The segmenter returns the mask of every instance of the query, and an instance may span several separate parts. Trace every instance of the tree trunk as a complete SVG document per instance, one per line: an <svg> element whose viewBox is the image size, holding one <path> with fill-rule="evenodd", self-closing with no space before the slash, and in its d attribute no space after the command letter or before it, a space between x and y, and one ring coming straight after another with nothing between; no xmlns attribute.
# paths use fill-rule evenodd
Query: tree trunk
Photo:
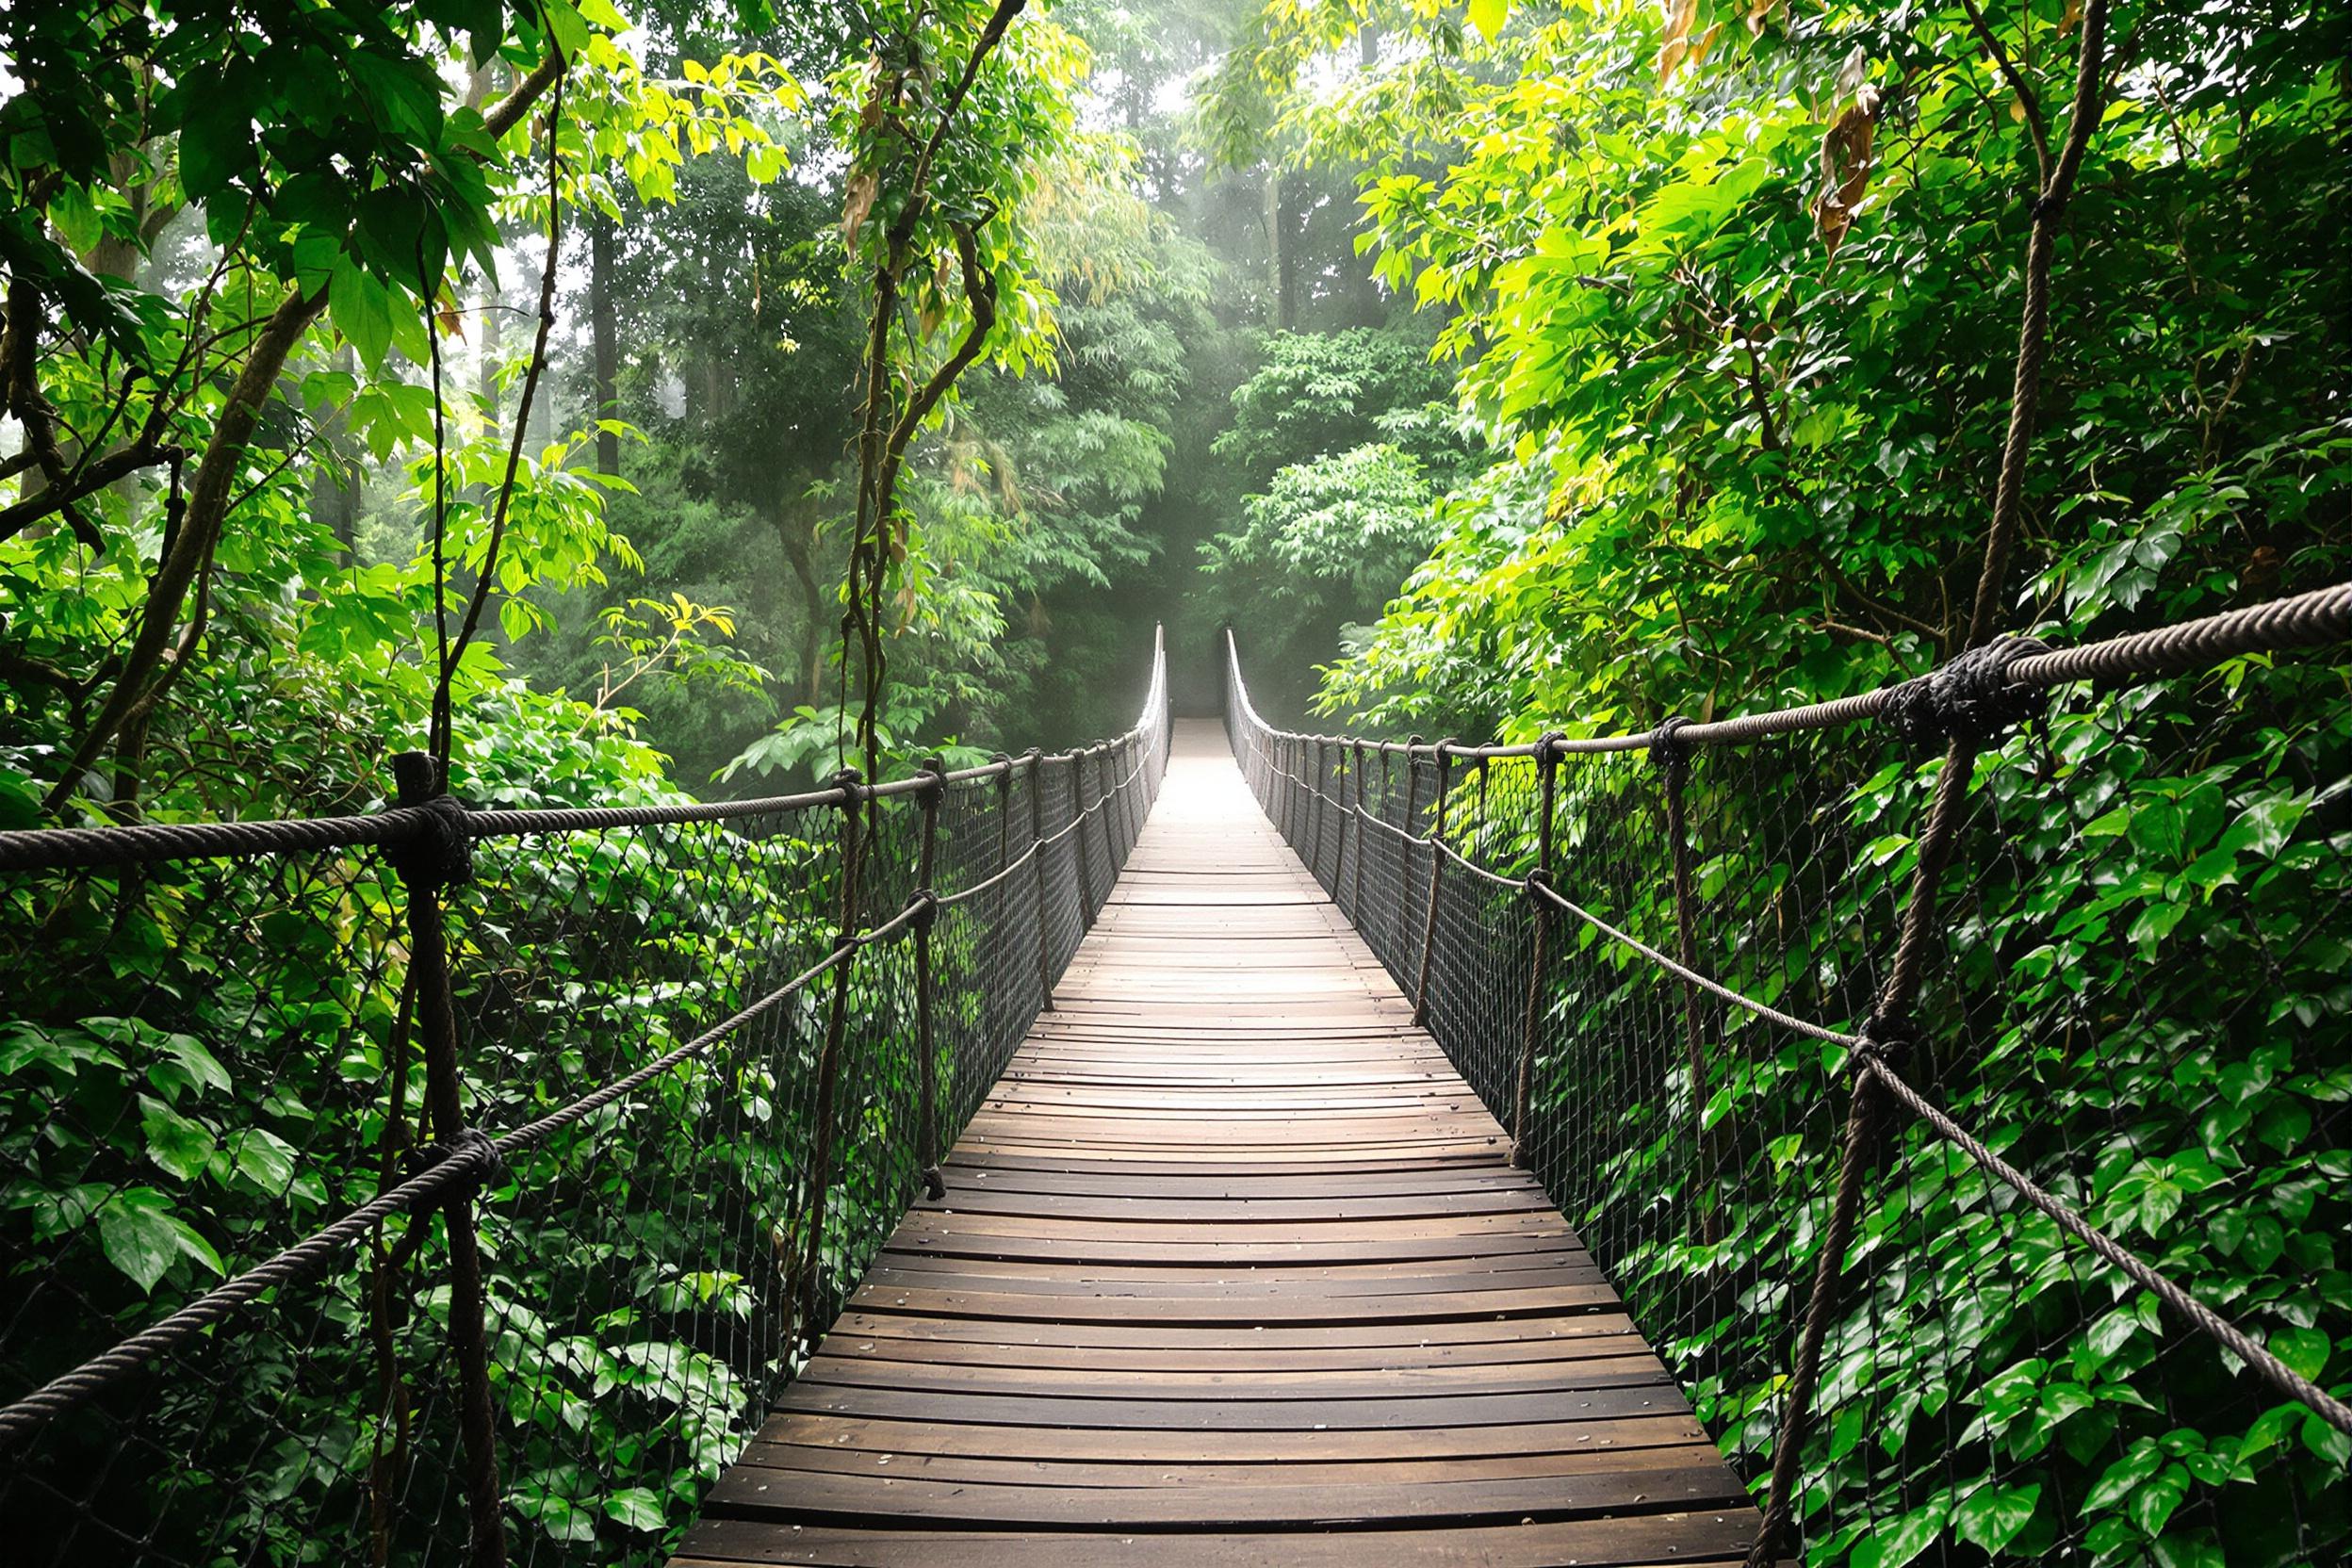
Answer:
<svg viewBox="0 0 2352 1568"><path fill-rule="evenodd" d="M1268 248L1270 299L1268 316L1276 330L1288 331L1292 324L1291 297L1291 275L1294 264L1285 241L1281 174L1278 168L1268 165L1264 192L1264 220Z"/></svg>
<svg viewBox="0 0 2352 1568"><path fill-rule="evenodd" d="M314 518L327 524L347 551L355 554L362 469L351 448L346 408L335 408L321 416L312 474L310 502ZM338 350L332 362L337 370L356 374L356 352L347 343Z"/></svg>
<svg viewBox="0 0 2352 1568"><path fill-rule="evenodd" d="M479 304L477 340L480 397L489 424L495 429L499 423L500 398L498 384L498 375L503 351L503 300L501 292L495 286L487 287Z"/></svg>
<svg viewBox="0 0 2352 1568"><path fill-rule="evenodd" d="M816 575L814 558L814 519L809 508L788 505L780 509L776 521L779 544L800 588L804 612L799 641L800 677L804 701L812 708L821 706L824 696L823 636L826 622L824 586Z"/></svg>
<svg viewBox="0 0 2352 1568"><path fill-rule="evenodd" d="M590 303L592 348L592 399L596 419L617 418L616 397L617 363L616 323L612 284L614 229L610 217L599 213L591 224L590 267ZM619 470L619 440L616 434L600 429L595 438L598 471L616 474Z"/></svg>

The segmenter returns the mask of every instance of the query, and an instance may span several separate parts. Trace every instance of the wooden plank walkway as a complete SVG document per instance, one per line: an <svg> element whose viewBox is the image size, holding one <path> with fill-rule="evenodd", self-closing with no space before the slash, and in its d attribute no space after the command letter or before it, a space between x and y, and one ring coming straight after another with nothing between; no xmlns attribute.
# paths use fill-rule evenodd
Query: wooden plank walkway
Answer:
<svg viewBox="0 0 2352 1568"><path fill-rule="evenodd" d="M743 1459L720 1479L676 1562L1090 1568L1097 1564L1717 1564L1743 1558L1758 1519L1608 1284L1530 1177L1505 1166L1503 1132L1411 1019L1411 1005L1262 816L1214 726L1181 722L1167 786L1117 890L1007 1073L947 1161L948 1198L916 1207Z"/></svg>

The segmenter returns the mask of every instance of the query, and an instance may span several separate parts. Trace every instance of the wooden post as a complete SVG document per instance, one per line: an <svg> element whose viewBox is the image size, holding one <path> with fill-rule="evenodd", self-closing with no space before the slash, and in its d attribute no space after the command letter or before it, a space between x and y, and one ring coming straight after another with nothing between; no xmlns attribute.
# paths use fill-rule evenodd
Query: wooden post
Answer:
<svg viewBox="0 0 2352 1568"><path fill-rule="evenodd" d="M1044 843L1042 791L1043 755L1040 748L1033 747L1025 754L1030 772L1030 814L1034 902L1034 925L1037 937L1037 970L1041 1013L1051 1013L1054 1008L1046 923L1046 848Z"/></svg>
<svg viewBox="0 0 2352 1568"><path fill-rule="evenodd" d="M1513 1105L1511 1165L1525 1168L1527 1163L1527 1139L1535 1057L1540 1035L1551 912L1549 902L1535 892L1531 880L1528 895L1534 915L1530 970ZM1553 850L1558 758L1551 745L1558 734L1547 731L1535 744L1534 759L1539 776L1538 875L1548 882L1553 871Z"/></svg>
<svg viewBox="0 0 2352 1568"><path fill-rule="evenodd" d="M1096 920L1091 892L1091 862L1086 831L1087 806L1085 796L1086 750L1079 749L1071 753L1073 820L1071 835L1075 842L1078 872L1078 903L1082 930L1090 929Z"/></svg>
<svg viewBox="0 0 2352 1568"><path fill-rule="evenodd" d="M461 1064L442 890L469 875L470 846L460 823L443 817L444 836L424 836L392 858L404 887L411 972L416 994L416 1018L426 1066L426 1101L433 1137L446 1151L454 1149L465 1130ZM493 1398L487 1372L484 1289L471 1186L459 1186L442 1203L449 1257L450 1295L448 1332L457 1371L459 1414L470 1536L468 1560L474 1568L502 1568L506 1556ZM448 796L442 765L427 752L410 751L393 757L398 806L425 807ZM440 811L452 814L461 809L451 801Z"/></svg>
<svg viewBox="0 0 2352 1568"><path fill-rule="evenodd" d="M1351 890L1351 919L1361 925L1364 920L1363 889L1365 838L1364 743L1359 737L1352 744L1352 761L1355 809L1350 818L1355 841L1355 852Z"/></svg>
<svg viewBox="0 0 2352 1568"><path fill-rule="evenodd" d="M841 812L839 920L826 1028L818 1062L813 1151L810 1165L811 1202L800 1285L803 1339L812 1349L819 1336L818 1319L822 1295L823 1243L829 1195L841 1060L845 1044L848 1006L860 914L858 898L863 842L864 787L858 769L845 766L835 776Z"/></svg>
<svg viewBox="0 0 2352 1568"><path fill-rule="evenodd" d="M917 1140L918 1162L927 1196L936 1202L947 1192L940 1169L938 1069L934 1024L936 981L933 970L932 932L938 910L934 879L939 810L946 788L944 760L935 755L922 764L928 782L919 797L923 822L915 896L925 903L914 920L912 931L917 982L917 1047L920 1058Z"/></svg>
<svg viewBox="0 0 2352 1568"><path fill-rule="evenodd" d="M1429 1015L1429 996L1432 956L1440 905L1441 874L1446 857L1444 843L1446 823L1451 739L1439 740L1432 751L1436 776L1430 840L1430 861L1422 945L1414 995L1413 1026L1427 1028Z"/></svg>

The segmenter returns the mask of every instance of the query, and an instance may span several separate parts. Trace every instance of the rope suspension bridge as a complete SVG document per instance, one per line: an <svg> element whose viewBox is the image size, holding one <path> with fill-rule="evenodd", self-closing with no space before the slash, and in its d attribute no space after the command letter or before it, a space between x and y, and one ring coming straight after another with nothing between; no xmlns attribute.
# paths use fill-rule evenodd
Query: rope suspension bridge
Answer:
<svg viewBox="0 0 2352 1568"><path fill-rule="evenodd" d="M9 1102L0 1131L0 1518L24 1562L1315 1563L2334 1562L2352 1541L2344 1469L2352 1413L2321 1372L2352 1316L2326 1225L2352 1215L2344 960L2352 951L2352 744L2339 722L2258 778L2215 776L2215 733L2267 723L2205 672L2352 641L2352 587L2069 649L2006 638L1883 692L1783 711L1487 746L1295 733L1258 717L1229 644L1224 724L1172 719L1159 649L1135 727L1102 745L748 802L530 809L460 802L427 757L397 758L398 798L358 817L0 832ZM2167 849L2221 898L2295 900L2294 932L2201 955L2193 984L2159 984L2155 942L2100 855L2123 838ZM2280 1232L2256 1197L2323 1240L2278 1263L2309 1289L2221 1290L2204 1263ZM2249 1197L2188 1148L2198 1127L2293 1155L2292 1181ZM2253 1074L2311 1086L2297 1127L2231 1122ZM2102 1105L2095 1132L2033 1113L2062 1092ZM2213 800L2133 795L2157 776L2192 778ZM843 843L864 862L838 905Z"/></svg>

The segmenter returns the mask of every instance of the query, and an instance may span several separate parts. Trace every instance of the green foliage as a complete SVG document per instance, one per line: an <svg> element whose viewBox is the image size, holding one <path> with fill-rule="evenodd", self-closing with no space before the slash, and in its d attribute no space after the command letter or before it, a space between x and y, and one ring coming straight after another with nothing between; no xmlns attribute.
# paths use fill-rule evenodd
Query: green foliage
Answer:
<svg viewBox="0 0 2352 1568"><path fill-rule="evenodd" d="M1617 731L1851 694L1925 669L1961 645L2008 416L2038 117L2064 131L2081 8L1982 8L2034 102L2029 114L1967 10L1621 6L1595 0L1553 9L1274 5L1219 79L1225 103L1263 100L1314 157L1357 163L1373 269L1429 309L1494 464L1437 502L1434 553L1324 686L1325 706L1367 727L1505 735ZM1924 1080L1961 1122L2277 1349L2342 1385L2344 1046L2344 667L2326 657L2121 693L2067 693L2048 732L1979 769L1977 826L1949 873L1950 964L1923 1002ZM2057 246L2049 371L2001 624L2071 641L2341 580L2347 564L2344 298L2326 255L2344 200L2344 21L2318 8L2196 13L2123 5L2109 36L2130 38ZM1914 1126L1897 1142L1864 1216L1801 1505L1811 1562L1872 1567L1984 1554L2173 1564L2292 1561L2296 1521L2324 1556L2347 1531L2330 1429L2257 1401L2230 1365ZM1846 1063L1730 1016L1711 1088L1683 1082L1601 1139L1603 1168L1563 1177L1582 1228L1668 1350L1726 1449L1761 1471L1800 1282L1819 1262L1809 1211L1835 1159ZM1747 994L1830 1022L1860 1015L1934 770L1792 743L1760 746L1694 775L1709 968ZM1593 1104L1641 995L1637 960L1582 933L1549 1016L1595 1054L1550 1064L1562 1114ZM1592 764L1573 816L1605 875L1609 833L1653 811L1642 782ZM1674 916L1662 874L1603 913L1671 947ZM1694 1187L1683 1131L1701 1113L1739 1179ZM1523 825L1499 822L1488 849L1524 847Z"/></svg>

